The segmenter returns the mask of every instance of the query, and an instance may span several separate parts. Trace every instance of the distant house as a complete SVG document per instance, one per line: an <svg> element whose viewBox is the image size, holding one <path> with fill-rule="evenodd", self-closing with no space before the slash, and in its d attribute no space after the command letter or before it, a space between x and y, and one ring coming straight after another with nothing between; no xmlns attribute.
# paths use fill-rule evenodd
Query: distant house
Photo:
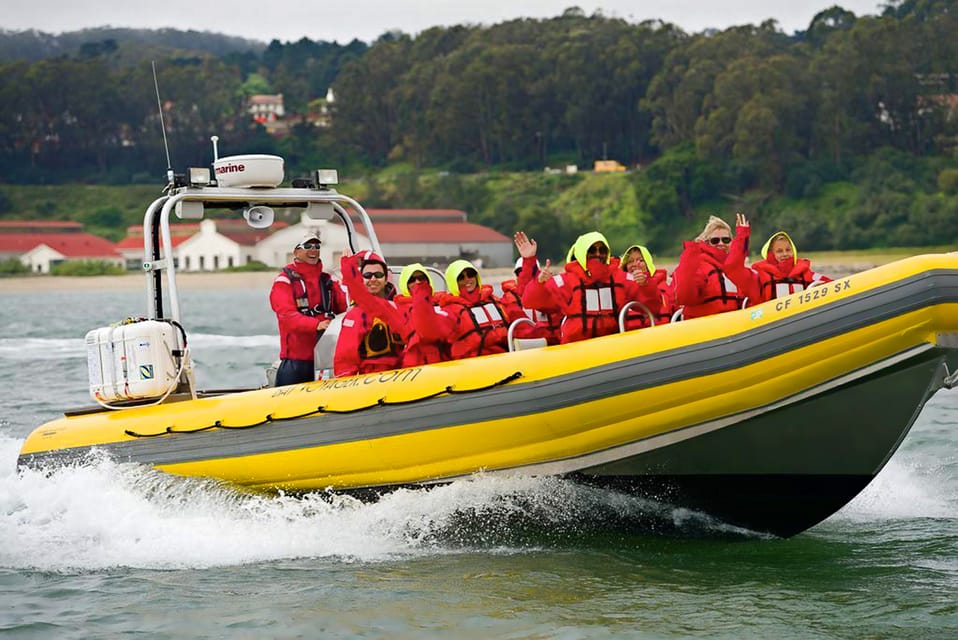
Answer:
<svg viewBox="0 0 958 640"><path fill-rule="evenodd" d="M127 269L141 269L144 258L144 250L143 229L142 225L135 225L127 228L127 236L115 245L116 249L124 258ZM171 241L175 254L177 247L199 231L201 226L199 222L191 223L170 223Z"/></svg>
<svg viewBox="0 0 958 640"><path fill-rule="evenodd" d="M512 239L488 227L468 222L466 212L457 210L368 209L384 254L388 259L400 264L415 262L434 265L446 265L457 259L465 259L476 262L477 266L494 268L514 265Z"/></svg>
<svg viewBox="0 0 958 640"><path fill-rule="evenodd" d="M52 267L60 263L72 261L86 261L103 262L122 267L124 262L123 256L116 251L113 243L103 238L82 231L83 227L81 223L70 221L15 221L0 221L0 259L17 259L34 273L50 273Z"/></svg>
<svg viewBox="0 0 958 640"><path fill-rule="evenodd" d="M475 261L477 265L491 268L510 266L514 263L512 239L490 228L468 222L466 213L460 210L432 209L367 209L375 230L385 258L392 264L400 265L415 262L439 266L444 266L460 258ZM304 215L300 223L274 234L259 246L260 259L266 264L281 266L292 260L293 247L307 230L318 232L322 243L321 256L324 265L334 270L338 268L340 258L347 239L345 227L337 221L318 221L309 219ZM356 216L353 220L357 231L356 250L368 249L372 246Z"/></svg>
<svg viewBox="0 0 958 640"><path fill-rule="evenodd" d="M253 121L263 126L270 135L277 137L281 137L288 134L290 123L286 121L282 94L256 94L249 97L247 108Z"/></svg>
<svg viewBox="0 0 958 640"><path fill-rule="evenodd" d="M199 232L179 243L175 250L178 267L181 271L212 271L245 265L259 259L257 247L260 243L278 230L289 226L283 222L278 222L266 229L252 229L241 219L217 219L207 218L199 223Z"/></svg>
<svg viewBox="0 0 958 640"><path fill-rule="evenodd" d="M283 101L283 94L254 94L248 98L248 111L251 115L253 120L260 123L272 122L281 119L285 116L285 111Z"/></svg>
<svg viewBox="0 0 958 640"><path fill-rule="evenodd" d="M7 253L13 249L22 249L30 246L18 256L21 263L28 267L32 272L49 274L52 267L60 263L81 261L102 262L121 267L125 266L125 259L115 250L114 243L89 233L76 233L11 234L5 233L0 234L0 252Z"/></svg>

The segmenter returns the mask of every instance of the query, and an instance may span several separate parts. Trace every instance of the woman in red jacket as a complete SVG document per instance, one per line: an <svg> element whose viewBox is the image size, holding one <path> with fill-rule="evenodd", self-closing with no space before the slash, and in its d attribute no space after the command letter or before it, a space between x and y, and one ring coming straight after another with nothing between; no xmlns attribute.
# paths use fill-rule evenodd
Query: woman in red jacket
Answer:
<svg viewBox="0 0 958 640"><path fill-rule="evenodd" d="M400 366L403 351L404 319L395 304L388 299L387 279L389 272L385 260L380 256L370 251L365 251L352 256L344 255L341 260L341 268L344 281L354 305L346 314L343 320L334 355L334 375L338 377L394 369Z"/></svg>
<svg viewBox="0 0 958 640"><path fill-rule="evenodd" d="M437 306L427 269L422 264L414 263L403 268L399 278L400 293L393 300L403 315L405 326L405 348L402 356L401 367L409 367L434 363L450 359L448 343L445 338L451 333L452 320L449 315Z"/></svg>
<svg viewBox="0 0 958 640"><path fill-rule="evenodd" d="M694 241L686 241L677 267L673 275L676 305L684 307L683 318L690 319L738 309L748 301L754 304L760 300L756 277L744 265L748 250L750 227L745 215L738 213L734 241L729 225L719 218L711 216L704 229Z"/></svg>
<svg viewBox="0 0 958 640"><path fill-rule="evenodd" d="M764 259L751 267L757 275L761 300L766 301L786 296L792 293L832 281L831 278L815 272L811 269L809 259L798 259L795 244L786 232L779 231L772 235L762 248L761 254Z"/></svg>
<svg viewBox="0 0 958 640"><path fill-rule="evenodd" d="M673 300L674 296L666 269L656 269L651 253L644 245L632 245L626 250L621 259L620 268L630 274L635 281L641 286L645 285L647 281L651 281L656 287L660 301L660 307L659 312L653 315L655 324L664 324L669 322L674 308ZM627 313L625 320L625 330L632 330L650 326L649 318L645 311L632 307Z"/></svg>
<svg viewBox="0 0 958 640"><path fill-rule="evenodd" d="M536 309L559 308L565 317L561 330L561 344L619 332L618 313L628 301L636 300L644 304L654 313L659 313L661 305L655 285L650 280L641 286L620 268L619 259L610 257L609 243L600 232L591 232L578 237L571 253L574 259L566 263L564 273L553 276L548 262L537 278L526 287L522 299L525 307Z"/></svg>
<svg viewBox="0 0 958 640"><path fill-rule="evenodd" d="M492 286L482 284L478 272L472 263L465 260L456 260L448 266L445 273L445 279L448 291L439 297L442 308L452 319L452 331L449 338L452 358L458 359L507 351L508 328L510 323L525 316L521 308L494 295Z"/></svg>

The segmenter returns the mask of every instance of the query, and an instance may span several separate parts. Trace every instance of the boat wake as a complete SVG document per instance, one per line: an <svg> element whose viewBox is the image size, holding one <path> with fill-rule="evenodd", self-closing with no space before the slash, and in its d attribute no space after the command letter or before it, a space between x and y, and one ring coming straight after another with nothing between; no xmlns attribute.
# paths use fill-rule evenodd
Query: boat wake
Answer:
<svg viewBox="0 0 958 640"><path fill-rule="evenodd" d="M0 434L0 567L49 571L96 570L117 567L168 569L238 565L289 558L334 558L347 561L370 561L472 551L507 553L596 537L607 541L606 526L610 519L633 521L659 534L666 529L683 533L708 529L714 533L742 535L740 531L692 512L554 478L499 478L479 476L426 490L398 489L371 503L343 495L320 492L298 496L251 494L213 480L175 477L140 465L120 464L102 458L81 466L63 467L48 471L14 470L20 441Z"/></svg>
<svg viewBox="0 0 958 640"><path fill-rule="evenodd" d="M350 496L320 492L298 496L252 494L213 480L175 477L140 465L119 464L104 458L87 465L59 468L51 471L15 470L21 440L0 434L0 567L50 571L95 570L117 567L168 569L239 565L290 558L324 558L364 562L461 552L510 553L574 544L627 544L646 534L659 536L743 538L757 535L688 510L600 488L588 487L558 478L478 476L429 489L398 489L371 503ZM926 469L914 455L893 459L880 476L857 498L829 521L837 525L917 518L958 518L958 505L933 470Z"/></svg>

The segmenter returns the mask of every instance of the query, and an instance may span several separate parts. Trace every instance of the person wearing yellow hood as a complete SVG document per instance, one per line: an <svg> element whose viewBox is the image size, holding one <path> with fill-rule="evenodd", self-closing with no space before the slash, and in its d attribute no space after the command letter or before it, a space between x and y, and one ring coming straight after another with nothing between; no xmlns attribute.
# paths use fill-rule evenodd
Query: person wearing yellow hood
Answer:
<svg viewBox="0 0 958 640"><path fill-rule="evenodd" d="M786 231L778 231L771 236L762 247L761 254L763 259L752 266L752 270L756 273L762 302L786 296L792 293L829 282L831 278L813 271L809 260L798 258L796 246Z"/></svg>
<svg viewBox="0 0 958 640"><path fill-rule="evenodd" d="M399 276L400 293L393 300L405 317L405 348L402 359L401 367L411 367L443 361L449 359L449 346L445 338L451 332L451 318L446 312L440 309L433 293L432 283L426 267L419 263L413 263L404 267Z"/></svg>
<svg viewBox="0 0 958 640"><path fill-rule="evenodd" d="M675 291L675 305L684 307L683 313L685 320L738 309L747 301L752 304L759 302L760 298L756 279L744 265L748 252L750 226L745 215L737 213L735 237L726 221L711 215L702 232L692 241L685 241L677 268L673 274L673 284Z"/></svg>
<svg viewBox="0 0 958 640"><path fill-rule="evenodd" d="M553 276L548 264L526 288L521 299L526 308L543 309L558 307L565 317L561 332L561 343L568 343L618 332L618 313L627 302L636 300L644 304L657 314L661 308L656 288L650 281L641 286L621 268L619 258L610 256L610 244L601 233L594 231L578 237L571 250L572 260L566 263L564 272Z"/></svg>
<svg viewBox="0 0 958 640"><path fill-rule="evenodd" d="M507 351L508 329L510 323L525 316L521 308L514 303L507 302L494 295L492 285L482 285L478 271L470 261L456 260L448 266L445 272L445 279L448 291L438 297L442 310L450 315L452 328L449 338L452 359L458 359Z"/></svg>
<svg viewBox="0 0 958 640"><path fill-rule="evenodd" d="M635 244L630 246L623 254L620 263L620 268L630 274L639 285L643 286L650 281L656 288L661 305L658 313L654 315L655 324L669 323L674 305L674 293L668 280L668 275L666 269L657 269L652 256L647 247ZM649 317L645 312L638 309L630 309L627 313L625 321L626 330L632 330L650 326Z"/></svg>

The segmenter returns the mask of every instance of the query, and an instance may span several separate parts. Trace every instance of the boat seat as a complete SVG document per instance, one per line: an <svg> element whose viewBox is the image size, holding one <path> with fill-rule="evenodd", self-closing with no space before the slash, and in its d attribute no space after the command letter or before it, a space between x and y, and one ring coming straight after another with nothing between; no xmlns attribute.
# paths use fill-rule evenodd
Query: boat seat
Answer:
<svg viewBox="0 0 958 640"><path fill-rule="evenodd" d="M315 368L317 372L317 379L327 379L333 376L335 350L345 312L332 319L329 326L323 333L318 341L314 351L314 358Z"/></svg>
<svg viewBox="0 0 958 640"><path fill-rule="evenodd" d="M510 351L516 351L525 350L544 347L548 344L546 338L514 338L510 343Z"/></svg>

